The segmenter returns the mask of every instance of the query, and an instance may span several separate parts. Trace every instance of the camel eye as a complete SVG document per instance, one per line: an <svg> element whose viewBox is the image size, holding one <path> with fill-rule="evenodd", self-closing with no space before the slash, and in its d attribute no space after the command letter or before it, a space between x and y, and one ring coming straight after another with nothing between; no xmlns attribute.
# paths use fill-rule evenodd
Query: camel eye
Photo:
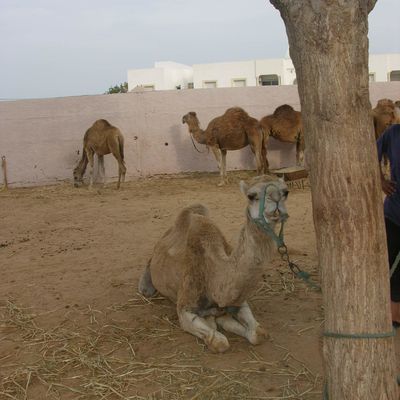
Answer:
<svg viewBox="0 0 400 400"><path fill-rule="evenodd" d="M251 193L247 194L247 196L250 201L253 201L258 200L258 196L257 193Z"/></svg>

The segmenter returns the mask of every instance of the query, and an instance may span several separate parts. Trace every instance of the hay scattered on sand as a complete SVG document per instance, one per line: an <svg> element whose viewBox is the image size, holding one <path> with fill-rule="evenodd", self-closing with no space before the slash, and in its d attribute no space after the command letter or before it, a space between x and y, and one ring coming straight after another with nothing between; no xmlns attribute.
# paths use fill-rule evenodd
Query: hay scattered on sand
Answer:
<svg viewBox="0 0 400 400"><path fill-rule="evenodd" d="M163 297L159 296L150 300L137 295L124 304L115 304L103 311L89 307L79 313L87 322L84 327L75 325L72 318L57 326L47 329L40 326L38 321L44 316L35 314L32 309L19 307L14 300L7 300L0 309L0 328L3 333L3 342L18 346L17 362L9 364L7 356L0 360L0 398L19 400L32 398L67 399L123 399L168 400L189 399L193 400L262 399L276 400L295 399L319 399L321 395L321 377L315 374L301 361L296 359L288 350L281 360L265 360L257 353L256 348L250 350L246 360L229 368L210 368L201 361L202 352L188 354L178 345L177 336L182 334L177 322L167 315L160 317L154 314L156 322L152 328L130 328L112 318L116 313L138 307L172 307ZM294 280L287 275L278 282L272 283L263 282L251 301L255 301L273 295L274 291L294 291ZM154 359L142 359L137 353L137 348L145 343L150 345L155 341L171 341L171 351ZM310 328L306 327L298 332L305 332ZM281 382L273 386L269 382Z"/></svg>

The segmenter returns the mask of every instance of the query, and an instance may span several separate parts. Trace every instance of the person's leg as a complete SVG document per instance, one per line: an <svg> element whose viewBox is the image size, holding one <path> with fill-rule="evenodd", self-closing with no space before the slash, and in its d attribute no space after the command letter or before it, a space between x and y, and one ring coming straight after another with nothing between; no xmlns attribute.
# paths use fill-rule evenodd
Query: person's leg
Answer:
<svg viewBox="0 0 400 400"><path fill-rule="evenodd" d="M385 218L385 223L386 231L388 252L389 268L392 266L397 256L400 251L400 227L391 221ZM399 265L392 276L390 282L392 318L393 321L400 322L400 265Z"/></svg>

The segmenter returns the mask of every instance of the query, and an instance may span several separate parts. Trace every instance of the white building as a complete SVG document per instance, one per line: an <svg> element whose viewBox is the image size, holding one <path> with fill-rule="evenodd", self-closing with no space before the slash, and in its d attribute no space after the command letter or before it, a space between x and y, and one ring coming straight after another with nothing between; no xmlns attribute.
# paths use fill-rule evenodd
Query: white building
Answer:
<svg viewBox="0 0 400 400"><path fill-rule="evenodd" d="M129 91L139 88L146 90L165 90L201 88L236 87L270 85L289 85L296 84L296 74L291 58L282 58L280 59L270 59L220 63L187 65L170 62L156 62L154 68L133 70L128 70L128 85ZM400 54L394 54L369 55L369 76L371 82L400 81Z"/></svg>

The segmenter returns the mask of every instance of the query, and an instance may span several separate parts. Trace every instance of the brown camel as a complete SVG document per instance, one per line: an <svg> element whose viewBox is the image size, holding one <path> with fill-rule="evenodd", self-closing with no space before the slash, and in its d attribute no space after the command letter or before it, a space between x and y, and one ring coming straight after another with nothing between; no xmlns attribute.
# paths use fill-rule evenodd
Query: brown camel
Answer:
<svg viewBox="0 0 400 400"><path fill-rule="evenodd" d="M400 101L393 102L392 100L388 99L379 99L376 106L372 111L375 133L375 138L378 139L383 132L390 126L396 123L400 123Z"/></svg>
<svg viewBox="0 0 400 400"><path fill-rule="evenodd" d="M262 148L263 148L263 136L262 129L257 120L249 116L241 107L228 108L222 116L217 117L210 121L205 131L201 129L199 121L195 112L190 112L182 117L182 123L187 123L190 133L198 143L207 145L207 147L211 148L218 163L221 179L219 186L226 184L226 155L228 150L238 150L250 145L251 149L255 155L258 175L263 172L264 164Z"/></svg>
<svg viewBox="0 0 400 400"><path fill-rule="evenodd" d="M155 246L152 257L139 282L139 292L148 297L153 295L158 291L176 304L179 319L182 329L204 340L210 350L214 352L224 352L230 347L226 337L217 330L217 326L244 337L252 344L260 344L267 334L254 317L246 300L257 287L265 267L272 257L279 239L274 230L288 218L285 203L288 193L284 181L272 176L260 176L253 179L247 184L242 181L239 186L247 201L244 226L242 227L236 247L232 248L227 242L221 231L209 217L207 209L201 203L183 209L176 219L175 223L163 236Z"/></svg>
<svg viewBox="0 0 400 400"><path fill-rule="evenodd" d="M112 153L118 162L119 172L117 187L119 190L121 181L124 183L126 171L126 167L124 161L124 139L122 134L118 128L113 126L108 121L101 119L94 122L94 123L86 132L84 136L83 143L82 157L77 166L73 171L74 183L75 187L79 186L83 181L83 176L86 170L88 163L90 164L90 181L89 188L92 188L93 182L93 176L94 154L97 154L98 158L98 163L103 175L103 183L105 183L104 154L105 155Z"/></svg>
<svg viewBox="0 0 400 400"><path fill-rule="evenodd" d="M280 141L290 143L296 143L296 164L303 166L304 164L304 138L301 112L294 110L290 105L284 104L275 109L274 114L263 117L260 121L260 123L263 128L264 133L265 155L266 170L268 170L267 148L268 140L270 136Z"/></svg>

